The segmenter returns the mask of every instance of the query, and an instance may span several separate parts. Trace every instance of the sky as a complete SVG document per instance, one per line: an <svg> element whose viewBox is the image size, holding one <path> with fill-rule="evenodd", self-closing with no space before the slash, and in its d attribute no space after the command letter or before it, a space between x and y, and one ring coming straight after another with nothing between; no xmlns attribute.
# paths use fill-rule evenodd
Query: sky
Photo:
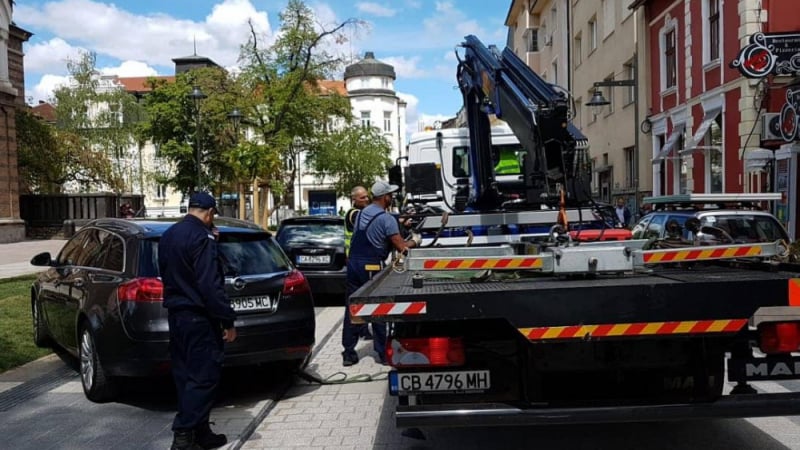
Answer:
<svg viewBox="0 0 800 450"><path fill-rule="evenodd" d="M198 55L207 56L223 67L235 69L241 45L246 42L250 32L247 24L250 19L260 36L268 43L280 28L279 14L286 6L288 0L121 0L114 2L87 0L25 0L16 2L13 13L13 23L34 34L25 45L25 99L30 104L51 100L53 89L66 80L68 62L87 50L96 54L96 66L102 73L124 77L160 75L174 75L173 58L193 55L195 46ZM327 28L350 19L359 19L360 26L348 30L345 41L331 49L350 58L361 59L366 51L372 51L377 59L394 66L396 74L395 89L400 97L406 101L409 131L455 116L463 101L455 79L457 62L454 51L465 35L474 34L485 43L504 47L507 33L504 22L511 1L483 0L394 0L372 1L338 0L310 1L305 3L313 10L318 23Z"/></svg>

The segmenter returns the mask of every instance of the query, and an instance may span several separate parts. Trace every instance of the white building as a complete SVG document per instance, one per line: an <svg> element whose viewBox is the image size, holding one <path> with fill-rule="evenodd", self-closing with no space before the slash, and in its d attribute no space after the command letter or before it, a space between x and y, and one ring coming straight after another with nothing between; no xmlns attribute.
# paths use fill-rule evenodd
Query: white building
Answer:
<svg viewBox="0 0 800 450"><path fill-rule="evenodd" d="M324 90L333 90L350 98L354 120L363 126L371 126L379 129L392 147L391 158L392 162L405 155L406 141L406 102L398 97L394 86L396 75L393 66L376 60L373 52L366 52L365 57L358 62L347 66L344 73L344 81L325 81L321 83ZM351 206L349 197L337 198L330 184L320 179L306 169L304 160L300 160L298 180L294 185L295 210L313 214L329 212L335 213L341 208L347 210Z"/></svg>

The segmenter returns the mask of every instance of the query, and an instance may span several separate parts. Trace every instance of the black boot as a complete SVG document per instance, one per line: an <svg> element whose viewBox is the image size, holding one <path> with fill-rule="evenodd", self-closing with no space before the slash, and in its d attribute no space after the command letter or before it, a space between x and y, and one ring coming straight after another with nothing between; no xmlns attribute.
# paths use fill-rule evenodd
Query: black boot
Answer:
<svg viewBox="0 0 800 450"><path fill-rule="evenodd" d="M197 427L195 431L195 443L205 450L221 447L227 443L227 435L214 433L210 428L209 423L204 423Z"/></svg>
<svg viewBox="0 0 800 450"><path fill-rule="evenodd" d="M183 430L179 431L175 430L174 433L173 441L171 446L171 450L203 450L203 447L199 446L195 441L195 434L193 430Z"/></svg>

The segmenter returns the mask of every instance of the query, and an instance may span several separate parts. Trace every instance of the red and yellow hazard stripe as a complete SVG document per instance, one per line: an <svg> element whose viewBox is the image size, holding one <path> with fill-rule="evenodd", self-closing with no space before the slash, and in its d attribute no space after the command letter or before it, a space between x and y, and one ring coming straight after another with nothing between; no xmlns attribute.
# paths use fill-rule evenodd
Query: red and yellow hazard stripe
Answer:
<svg viewBox="0 0 800 450"><path fill-rule="evenodd" d="M707 260L742 257L752 257L762 255L762 246L754 245L756 246L745 246L729 248L700 249L684 250L659 250L647 251L643 253L643 259L645 264Z"/></svg>
<svg viewBox="0 0 800 450"><path fill-rule="evenodd" d="M634 323L610 324L548 327L520 328L519 331L526 337L531 340L562 339L577 339L607 337L619 337L665 335L693 334L710 333L731 333L740 331L747 323L747 319L725 319L719 320L683 321Z"/></svg>
<svg viewBox="0 0 800 450"><path fill-rule="evenodd" d="M456 270L479 269L535 269L542 268L544 263L544 258L540 258L527 256L521 257L491 258L462 258L428 259L423 262L423 269L436 270Z"/></svg>

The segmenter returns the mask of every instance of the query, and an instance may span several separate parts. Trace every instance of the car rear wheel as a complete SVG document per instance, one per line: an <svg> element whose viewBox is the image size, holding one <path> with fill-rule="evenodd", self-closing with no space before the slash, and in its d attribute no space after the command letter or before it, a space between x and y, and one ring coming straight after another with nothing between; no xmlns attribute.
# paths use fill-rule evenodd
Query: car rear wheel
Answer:
<svg viewBox="0 0 800 450"><path fill-rule="evenodd" d="M94 337L90 329L85 326L81 329L79 351L81 383L86 397L91 401L100 403L112 400L117 395L117 386L115 380L108 376L100 362Z"/></svg>
<svg viewBox="0 0 800 450"><path fill-rule="evenodd" d="M46 325L43 320L41 313L41 308L38 301L34 300L32 302L33 339L34 343L38 347L45 348L51 346L52 342Z"/></svg>

